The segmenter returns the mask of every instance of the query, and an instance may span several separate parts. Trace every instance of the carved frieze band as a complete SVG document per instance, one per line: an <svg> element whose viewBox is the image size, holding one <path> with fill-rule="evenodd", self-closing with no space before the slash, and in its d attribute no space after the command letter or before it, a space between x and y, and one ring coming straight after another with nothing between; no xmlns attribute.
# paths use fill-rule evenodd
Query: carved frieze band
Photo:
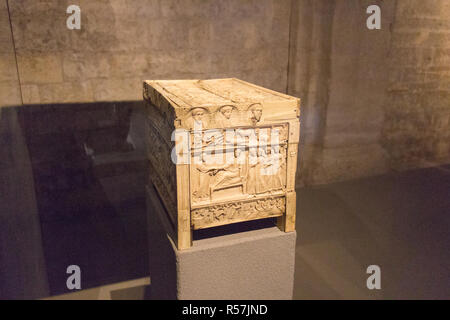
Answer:
<svg viewBox="0 0 450 320"><path fill-rule="evenodd" d="M248 201L237 201L200 208L194 209L191 212L191 218L193 229L199 229L222 225L236 222L280 216L285 213L285 196L279 197L271 197Z"/></svg>

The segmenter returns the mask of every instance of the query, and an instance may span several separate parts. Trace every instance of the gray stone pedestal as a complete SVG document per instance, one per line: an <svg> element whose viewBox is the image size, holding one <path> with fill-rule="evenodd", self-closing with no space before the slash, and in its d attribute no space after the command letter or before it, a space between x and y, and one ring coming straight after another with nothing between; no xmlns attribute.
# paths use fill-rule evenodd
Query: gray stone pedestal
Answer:
<svg viewBox="0 0 450 320"><path fill-rule="evenodd" d="M296 232L286 233L282 232L276 227L267 228L220 236L194 241L193 246L189 249L179 251L176 247L168 234L170 226L159 200L153 189L149 188L147 193L150 261L151 299L213 299L222 300L245 299L292 299L294 278Z"/></svg>

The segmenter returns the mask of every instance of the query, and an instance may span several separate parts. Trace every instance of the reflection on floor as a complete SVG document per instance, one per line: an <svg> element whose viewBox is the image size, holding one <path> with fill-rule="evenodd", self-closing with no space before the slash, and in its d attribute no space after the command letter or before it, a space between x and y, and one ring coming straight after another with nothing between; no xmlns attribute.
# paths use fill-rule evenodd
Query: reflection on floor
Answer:
<svg viewBox="0 0 450 320"><path fill-rule="evenodd" d="M450 165L405 172L298 190L297 224L298 236L296 254L296 270L294 299L449 299L450 292ZM381 269L381 290L368 290L366 286L367 275L366 268L370 265L378 265Z"/></svg>

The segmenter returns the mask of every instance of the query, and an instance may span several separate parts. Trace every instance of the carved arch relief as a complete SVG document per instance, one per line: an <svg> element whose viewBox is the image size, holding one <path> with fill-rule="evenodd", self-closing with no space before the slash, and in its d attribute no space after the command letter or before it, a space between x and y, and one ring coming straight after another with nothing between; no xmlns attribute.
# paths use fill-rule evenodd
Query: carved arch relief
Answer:
<svg viewBox="0 0 450 320"><path fill-rule="evenodd" d="M221 106L214 111L209 112L207 108L199 107L195 107L189 110L186 115L176 120L181 121L181 126L190 130L194 130L194 126L196 126L202 130L213 128L228 128L238 126L255 126L260 125L263 121L263 108L261 103L253 103L245 107L241 107L231 104L226 104Z"/></svg>
<svg viewBox="0 0 450 320"><path fill-rule="evenodd" d="M185 127L191 130L200 130L208 128L209 126L210 119L209 112L207 109L200 107L195 107L190 110L187 117L185 121Z"/></svg>
<svg viewBox="0 0 450 320"><path fill-rule="evenodd" d="M250 105L248 109L248 118L250 121L252 126L256 126L261 120L262 114L262 105L259 103L255 103L251 105Z"/></svg>
<svg viewBox="0 0 450 320"><path fill-rule="evenodd" d="M237 110L237 108L233 105L224 105L219 108L215 114L215 122L216 126L220 128L231 127L235 125Z"/></svg>

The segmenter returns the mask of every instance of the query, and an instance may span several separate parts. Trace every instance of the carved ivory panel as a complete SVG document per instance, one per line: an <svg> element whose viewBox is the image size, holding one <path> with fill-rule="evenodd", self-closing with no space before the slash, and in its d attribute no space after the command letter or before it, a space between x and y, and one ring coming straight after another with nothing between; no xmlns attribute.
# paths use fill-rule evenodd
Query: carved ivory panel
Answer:
<svg viewBox="0 0 450 320"><path fill-rule="evenodd" d="M208 80L161 80L144 82L144 98L147 110L150 145L149 155L150 169L150 181L159 195L175 231L178 249L184 249L191 246L193 230L270 217L277 217L277 227L287 232L295 230L295 216L296 206L295 181L300 125L299 126L300 104L299 99L232 78Z"/></svg>

